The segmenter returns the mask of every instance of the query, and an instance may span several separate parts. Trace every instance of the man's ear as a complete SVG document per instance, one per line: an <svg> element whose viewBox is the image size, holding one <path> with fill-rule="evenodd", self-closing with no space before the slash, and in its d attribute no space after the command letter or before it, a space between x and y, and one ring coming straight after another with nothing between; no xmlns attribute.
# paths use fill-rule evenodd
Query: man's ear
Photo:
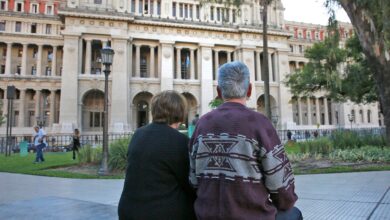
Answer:
<svg viewBox="0 0 390 220"><path fill-rule="evenodd" d="M217 90L218 98L221 99L222 99L222 93L220 88L218 87L220 86L217 86Z"/></svg>
<svg viewBox="0 0 390 220"><path fill-rule="evenodd" d="M252 85L250 82L249 84L246 96L247 96L248 99L251 95L252 91Z"/></svg>

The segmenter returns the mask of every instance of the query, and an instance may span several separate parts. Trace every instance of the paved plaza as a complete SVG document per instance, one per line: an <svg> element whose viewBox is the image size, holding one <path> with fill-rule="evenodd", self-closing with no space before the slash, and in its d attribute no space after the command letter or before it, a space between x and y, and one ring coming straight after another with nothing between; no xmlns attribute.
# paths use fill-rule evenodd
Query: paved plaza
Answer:
<svg viewBox="0 0 390 220"><path fill-rule="evenodd" d="M57 178L5 173L0 173L0 219L54 219L58 220L63 219L81 220L90 219L117 219L116 210L124 180L93 180ZM353 220L366 219L390 219L390 170L380 172L373 172L330 174L306 175L296 176L296 189L299 199L296 206L302 210L305 219L321 220L336 219L349 219Z"/></svg>

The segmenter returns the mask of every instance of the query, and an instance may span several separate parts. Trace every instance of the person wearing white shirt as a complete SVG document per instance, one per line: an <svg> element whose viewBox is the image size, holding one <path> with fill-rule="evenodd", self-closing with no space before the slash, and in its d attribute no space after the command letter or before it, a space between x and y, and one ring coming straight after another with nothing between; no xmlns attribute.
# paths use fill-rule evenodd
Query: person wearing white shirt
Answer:
<svg viewBox="0 0 390 220"><path fill-rule="evenodd" d="M46 141L46 133L43 129L38 126L35 126L34 129L35 131L34 138L33 142L36 149L36 159L34 163L44 162L43 153L42 149L47 146Z"/></svg>

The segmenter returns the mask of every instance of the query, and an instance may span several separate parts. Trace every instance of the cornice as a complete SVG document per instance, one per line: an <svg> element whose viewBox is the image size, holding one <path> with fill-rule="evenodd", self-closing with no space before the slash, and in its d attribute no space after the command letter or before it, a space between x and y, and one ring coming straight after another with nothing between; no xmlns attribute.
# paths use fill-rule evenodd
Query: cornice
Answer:
<svg viewBox="0 0 390 220"><path fill-rule="evenodd" d="M98 10L94 11L86 9L70 8L61 8L58 12L59 15L62 16L78 17L87 18L103 19L119 21L133 21L134 17L130 14L117 12L105 11Z"/></svg>

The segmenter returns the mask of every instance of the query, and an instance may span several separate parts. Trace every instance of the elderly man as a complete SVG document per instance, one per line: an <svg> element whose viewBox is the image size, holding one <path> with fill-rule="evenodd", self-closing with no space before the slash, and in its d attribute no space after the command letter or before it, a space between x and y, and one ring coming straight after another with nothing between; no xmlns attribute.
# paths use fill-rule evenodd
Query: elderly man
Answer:
<svg viewBox="0 0 390 220"><path fill-rule="evenodd" d="M43 153L43 148L46 147L46 143L45 139L46 137L46 133L43 129L38 126L34 126L34 130L35 132L34 136L33 141L36 151L36 159L34 163L44 162Z"/></svg>
<svg viewBox="0 0 390 220"><path fill-rule="evenodd" d="M252 88L249 79L249 71L246 65L238 61L224 64L219 70L217 93L224 100L223 104L216 109L206 114L200 118L190 141L191 163L190 181L197 190L197 198L194 205L195 211L198 219L208 219L212 220L223 219L265 220L282 219L302 219L301 212L293 206L298 197L294 191L294 178L291 166L276 132L271 123L265 116L246 107L246 99L250 97Z"/></svg>

